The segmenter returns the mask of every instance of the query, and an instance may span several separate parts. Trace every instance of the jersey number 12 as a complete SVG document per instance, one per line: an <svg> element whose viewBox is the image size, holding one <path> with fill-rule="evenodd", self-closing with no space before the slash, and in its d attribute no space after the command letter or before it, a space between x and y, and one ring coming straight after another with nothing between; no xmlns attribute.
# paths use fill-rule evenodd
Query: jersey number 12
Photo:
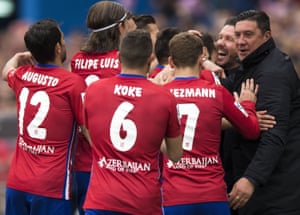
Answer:
<svg viewBox="0 0 300 215"><path fill-rule="evenodd" d="M40 104L39 108L33 119L31 121L26 128L29 136L33 138L40 139L45 139L47 134L47 132L46 128L44 128L40 127L40 126L46 117L50 107L50 100L48 94L44 91L38 91L33 94L31 98L29 98L29 89L25 87L26 88L22 88L19 98L20 105L19 112L19 131L20 135L23 135L24 131L24 116L26 108L29 99L30 104L35 106L39 104Z"/></svg>

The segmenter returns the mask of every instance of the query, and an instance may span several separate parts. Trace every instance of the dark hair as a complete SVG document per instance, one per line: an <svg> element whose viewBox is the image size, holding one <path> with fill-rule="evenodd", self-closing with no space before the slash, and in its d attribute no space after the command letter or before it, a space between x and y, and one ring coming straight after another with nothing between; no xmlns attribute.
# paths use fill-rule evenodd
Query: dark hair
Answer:
<svg viewBox="0 0 300 215"><path fill-rule="evenodd" d="M43 19L31 25L28 30L25 34L24 37L25 44L27 48L32 54L38 63L44 64L54 60L55 58L55 47L57 43L61 44L62 34L62 33L56 21L52 19Z"/></svg>
<svg viewBox="0 0 300 215"><path fill-rule="evenodd" d="M200 37L194 34L192 34L187 32L183 32L176 35L171 39L169 44L170 52L170 56L172 57L174 64L178 67L184 68L185 67L191 67L195 66L199 57L203 52L203 43Z"/></svg>
<svg viewBox="0 0 300 215"><path fill-rule="evenodd" d="M127 33L120 43L119 54L122 65L123 66L129 68L135 69L144 67L146 65L147 61L151 55L152 51L152 41L149 33L143 30L138 29Z"/></svg>
<svg viewBox="0 0 300 215"><path fill-rule="evenodd" d="M88 38L82 47L81 50L87 53L91 53L95 52L104 53L118 48L120 40L120 35L118 27L118 24L123 22L127 19L132 18L132 15L127 11L125 9L121 4L115 2L109 1L99 1L90 7L87 15L86 22L87 27L95 31L95 30L103 28L115 24L117 24L105 30L102 30L98 32L91 32Z"/></svg>
<svg viewBox="0 0 300 215"><path fill-rule="evenodd" d="M150 15L146 15L142 14L143 15L137 15L133 16L133 20L134 20L137 27L137 29L141 29L148 30L148 25L151 24L156 24L155 18L154 17Z"/></svg>
<svg viewBox="0 0 300 215"><path fill-rule="evenodd" d="M236 16L232 16L228 18L225 20L224 27L226 25L235 26L237 19L237 17Z"/></svg>
<svg viewBox="0 0 300 215"><path fill-rule="evenodd" d="M205 32L201 34L201 38L203 42L203 45L207 48L208 54L209 54L208 59L211 60L212 55L215 50L216 53L216 48L214 43L214 39L212 35L210 33L206 32Z"/></svg>
<svg viewBox="0 0 300 215"><path fill-rule="evenodd" d="M237 19L236 22L247 20L251 21L255 21L256 22L259 29L264 33L271 30L270 25L270 19L268 15L265 12L256 10L248 10L240 13L236 18Z"/></svg>
<svg viewBox="0 0 300 215"><path fill-rule="evenodd" d="M178 28L172 27L170 28L166 28L162 30L158 33L157 38L155 45L155 54L159 64L162 65L167 64L168 62L168 57L170 56L169 49L169 42L173 36L181 32L183 32Z"/></svg>

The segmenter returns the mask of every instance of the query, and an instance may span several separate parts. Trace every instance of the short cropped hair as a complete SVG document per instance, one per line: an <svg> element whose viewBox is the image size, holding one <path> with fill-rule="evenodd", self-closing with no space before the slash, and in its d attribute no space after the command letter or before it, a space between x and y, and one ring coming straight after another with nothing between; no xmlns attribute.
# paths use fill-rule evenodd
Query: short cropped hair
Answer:
<svg viewBox="0 0 300 215"><path fill-rule="evenodd" d="M208 59L211 60L211 58L213 54L213 53L217 51L214 43L214 38L211 34L207 32L203 32L201 36L202 42L203 40L203 45L207 48L208 54Z"/></svg>
<svg viewBox="0 0 300 215"><path fill-rule="evenodd" d="M167 64L168 62L168 57L170 56L169 49L169 42L172 38L172 37L181 32L182 32L179 28L171 27L170 28L166 28L162 30L158 33L157 38L155 45L155 54L159 64L162 65Z"/></svg>
<svg viewBox="0 0 300 215"><path fill-rule="evenodd" d="M137 27L137 29L141 29L148 30L148 25L151 24L156 24L156 22L155 18L151 15L147 15L141 14L142 15L137 15L133 16L133 20L134 20Z"/></svg>
<svg viewBox="0 0 300 215"><path fill-rule="evenodd" d="M270 23L270 19L268 15L263 11L253 10L248 10L240 13L236 18L236 22L247 20L251 21L255 21L256 22L258 27L261 31L263 33L264 33L271 30Z"/></svg>
<svg viewBox="0 0 300 215"><path fill-rule="evenodd" d="M226 25L235 26L237 19L237 17L236 16L232 16L228 18L225 20L224 27Z"/></svg>
<svg viewBox="0 0 300 215"><path fill-rule="evenodd" d="M196 64L199 57L203 52L203 43L200 37L194 34L192 34L187 32L183 32L174 36L171 40L169 44L170 51L170 55L175 65L176 66L181 68L188 67L194 67Z"/></svg>
<svg viewBox="0 0 300 215"><path fill-rule="evenodd" d="M51 19L45 19L38 21L30 26L28 30L25 34L24 37L24 41L27 48L31 53L37 62L43 64L47 63L50 61L54 61L55 57L55 47L57 43L61 44L62 35L63 35L60 29L58 24L55 20Z"/></svg>
<svg viewBox="0 0 300 215"><path fill-rule="evenodd" d="M149 33L143 30L133 30L135 31L128 32L122 40L120 44L119 50L119 54L122 65L123 66L129 68L135 69L144 67L152 53L152 41Z"/></svg>

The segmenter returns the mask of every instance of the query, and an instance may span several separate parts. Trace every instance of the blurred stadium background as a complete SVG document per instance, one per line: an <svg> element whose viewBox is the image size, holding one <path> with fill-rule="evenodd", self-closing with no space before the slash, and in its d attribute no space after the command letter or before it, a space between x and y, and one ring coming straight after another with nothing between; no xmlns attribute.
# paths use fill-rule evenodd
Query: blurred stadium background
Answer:
<svg viewBox="0 0 300 215"><path fill-rule="evenodd" d="M127 9L135 14L149 14L154 16L160 29L173 26L179 27L183 29L196 29L216 35L227 17L235 15L244 10L253 9L260 9L265 11L271 16L273 36L280 48L291 56L295 64L298 75L300 70L300 43L297 42L300 36L300 0L246 0L242 1L238 0L119 0ZM54 18L59 22L64 33L67 44L68 59L65 65L68 69L68 63L70 58L78 49L82 40L88 32L85 26L85 17L89 8L97 0L0 0L0 72L2 69L3 65L15 52L25 50L23 40L23 36L29 25L33 22L43 18ZM4 204L5 182L15 144L15 137L17 132L17 128L14 95L5 82L0 79L0 215L4 214Z"/></svg>

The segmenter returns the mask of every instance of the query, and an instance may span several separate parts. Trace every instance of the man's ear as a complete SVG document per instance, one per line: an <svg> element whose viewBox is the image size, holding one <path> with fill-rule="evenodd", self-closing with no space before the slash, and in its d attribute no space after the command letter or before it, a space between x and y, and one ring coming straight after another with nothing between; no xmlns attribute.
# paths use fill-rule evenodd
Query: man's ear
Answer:
<svg viewBox="0 0 300 215"><path fill-rule="evenodd" d="M152 60L155 60L155 56L154 53L151 53L151 54L148 59L148 64L150 64L154 61Z"/></svg>
<svg viewBox="0 0 300 215"><path fill-rule="evenodd" d="M203 62L207 60L207 59L204 54L203 54L199 55L199 56L197 60L198 66L200 66L201 69Z"/></svg>
<svg viewBox="0 0 300 215"><path fill-rule="evenodd" d="M119 50L117 54L118 56L119 62L121 62L120 54Z"/></svg>
<svg viewBox="0 0 300 215"><path fill-rule="evenodd" d="M118 29L120 36L120 40L122 38L125 32L125 28L124 24L125 26L124 22L122 22L118 24Z"/></svg>
<svg viewBox="0 0 300 215"><path fill-rule="evenodd" d="M60 56L62 49L61 45L58 41L55 46L55 53L59 54Z"/></svg>
<svg viewBox="0 0 300 215"><path fill-rule="evenodd" d="M168 59L168 64L169 64L171 68L175 68L175 65L173 60L171 56L169 56Z"/></svg>
<svg viewBox="0 0 300 215"><path fill-rule="evenodd" d="M272 35L271 36L271 31L266 31L264 34L265 41L267 41Z"/></svg>
<svg viewBox="0 0 300 215"><path fill-rule="evenodd" d="M202 52L202 56L201 54L202 58L209 59L210 55L209 57L209 53L207 47L203 46L202 50L203 48Z"/></svg>

